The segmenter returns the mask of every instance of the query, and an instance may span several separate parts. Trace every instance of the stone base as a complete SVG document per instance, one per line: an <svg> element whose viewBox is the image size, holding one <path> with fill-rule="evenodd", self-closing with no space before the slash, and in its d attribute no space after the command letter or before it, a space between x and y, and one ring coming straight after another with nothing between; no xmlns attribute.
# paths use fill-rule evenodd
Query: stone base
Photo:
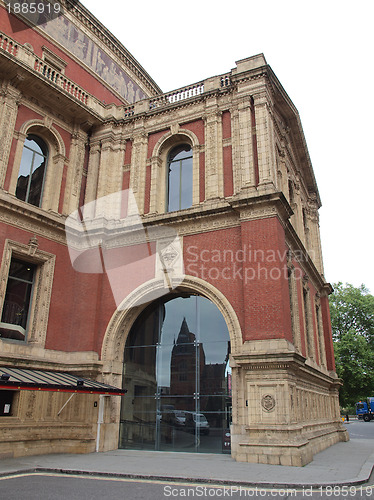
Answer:
<svg viewBox="0 0 374 500"><path fill-rule="evenodd" d="M233 424L231 430L231 443L232 455L235 460L256 463L303 466L312 461L315 454L340 441L348 441L348 434L341 421L338 396L338 390L341 384L335 373L320 367L311 359L306 359L281 340L266 342L249 342L243 346L242 352L236 356L232 364L234 387L242 390L237 392L237 410L233 415Z"/></svg>
<svg viewBox="0 0 374 500"><path fill-rule="evenodd" d="M95 451L95 442L92 440L39 440L35 441L20 441L13 443L0 443L0 458L13 458L25 456L29 456L49 454L67 453L72 454L78 454L91 453Z"/></svg>
<svg viewBox="0 0 374 500"><path fill-rule="evenodd" d="M289 442L277 442L276 438L271 442L241 442L237 440L232 443L232 456L236 461L252 463L258 463L274 465L300 466L304 466L312 461L314 455L327 448L339 442L350 440L346 429L342 428L322 431L320 435L310 436L309 439L290 440ZM307 431L299 428L296 434L307 435ZM290 428L287 433L289 434Z"/></svg>

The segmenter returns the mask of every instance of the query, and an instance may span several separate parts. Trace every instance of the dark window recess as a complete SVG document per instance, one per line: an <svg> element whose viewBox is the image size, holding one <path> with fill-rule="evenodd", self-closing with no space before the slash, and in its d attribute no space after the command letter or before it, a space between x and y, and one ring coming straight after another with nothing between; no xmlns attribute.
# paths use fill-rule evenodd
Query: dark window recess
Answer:
<svg viewBox="0 0 374 500"><path fill-rule="evenodd" d="M14 398L16 391L4 390L0 390L0 416L12 416L12 410Z"/></svg>
<svg viewBox="0 0 374 500"><path fill-rule="evenodd" d="M33 284L35 271L35 265L15 259L12 259L10 267L7 286L0 325L0 337L5 338L22 341L26 340L26 331Z"/></svg>
<svg viewBox="0 0 374 500"><path fill-rule="evenodd" d="M40 206L41 202L48 154L48 149L44 141L37 136L29 135L26 139L23 149L20 168L16 189L16 197L33 205Z"/></svg>

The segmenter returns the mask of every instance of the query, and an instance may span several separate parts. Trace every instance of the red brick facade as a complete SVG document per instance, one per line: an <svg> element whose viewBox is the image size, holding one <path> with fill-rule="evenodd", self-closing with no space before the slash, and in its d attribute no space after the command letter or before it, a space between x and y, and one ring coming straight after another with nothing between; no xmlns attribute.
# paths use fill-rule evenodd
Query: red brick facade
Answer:
<svg viewBox="0 0 374 500"><path fill-rule="evenodd" d="M299 465L307 463L315 452L345 437L339 421L337 393L340 381L336 378L328 302L329 285L324 282L318 223L319 196L298 115L262 55L238 62L235 72L161 96L159 88L122 45L113 45L110 36L85 8L79 5L63 17L70 30L86 30L85 46L98 56L97 73L69 49L54 41L50 30L29 28L18 17L11 20L0 5L0 121L3 150L0 154L0 242L2 293L6 288L10 258L16 257L38 265L31 315L34 322L26 344L0 339L3 346L0 364L80 373L117 385L121 384L124 345L130 329L152 292L161 287L162 276L157 269L158 242L152 235L147 243L148 257L139 241L109 248L110 262L145 260L131 278L114 265L105 272L79 272L73 268L65 233L66 217L101 198L123 190L133 193L141 221L148 234L168 226L176 233L181 243L183 265L171 279L182 278L173 292L188 292L204 295L217 305L227 322L231 340L231 364L233 371L233 415L232 442L233 456L238 460ZM32 206L17 196L16 187L25 138L39 135L50 150L40 207ZM167 212L168 153L176 144L191 147L193 168L192 205L183 210ZM99 449L113 449L117 444L119 411L118 401L106 405L105 428ZM64 448L54 441L53 450L93 450L95 425L85 448L71 443ZM319 410L305 429L303 412L305 398ZM62 65L59 71L50 66L43 73L36 69L39 60L49 64L47 54ZM280 398L273 413L260 405L263 397ZM127 96L143 93L147 98L132 103L119 93L125 83ZM121 65L128 81L115 69L110 80L108 71ZM285 443L276 426L282 426L290 437ZM84 223L101 220L97 212L88 220L84 211ZM43 262L54 262L53 272L46 272ZM143 306L131 306L134 297L141 297ZM99 67L100 55L102 67L110 56L106 72ZM37 238L36 254L30 242ZM34 452L46 450L35 445Z"/></svg>

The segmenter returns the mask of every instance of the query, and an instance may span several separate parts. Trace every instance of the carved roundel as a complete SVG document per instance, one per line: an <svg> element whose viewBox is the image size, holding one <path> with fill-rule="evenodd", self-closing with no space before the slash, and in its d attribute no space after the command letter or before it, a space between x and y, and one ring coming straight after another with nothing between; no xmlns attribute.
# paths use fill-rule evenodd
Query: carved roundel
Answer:
<svg viewBox="0 0 374 500"><path fill-rule="evenodd" d="M274 409L275 405L276 404L275 399L272 395L267 394L262 397L261 404L264 410L268 412L272 411Z"/></svg>

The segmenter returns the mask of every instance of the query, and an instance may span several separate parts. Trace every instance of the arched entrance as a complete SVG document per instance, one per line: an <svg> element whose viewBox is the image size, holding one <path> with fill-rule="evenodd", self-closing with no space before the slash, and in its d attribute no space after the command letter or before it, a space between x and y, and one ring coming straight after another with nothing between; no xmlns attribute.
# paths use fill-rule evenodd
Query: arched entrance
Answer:
<svg viewBox="0 0 374 500"><path fill-rule="evenodd" d="M128 391L122 402L121 411L119 448L220 453L230 451L228 435L231 418L231 372L229 366L230 340L228 329L224 318L216 305L206 298L195 294L184 293L168 295L152 303L144 309L134 323L127 338L124 355L123 385Z"/></svg>

